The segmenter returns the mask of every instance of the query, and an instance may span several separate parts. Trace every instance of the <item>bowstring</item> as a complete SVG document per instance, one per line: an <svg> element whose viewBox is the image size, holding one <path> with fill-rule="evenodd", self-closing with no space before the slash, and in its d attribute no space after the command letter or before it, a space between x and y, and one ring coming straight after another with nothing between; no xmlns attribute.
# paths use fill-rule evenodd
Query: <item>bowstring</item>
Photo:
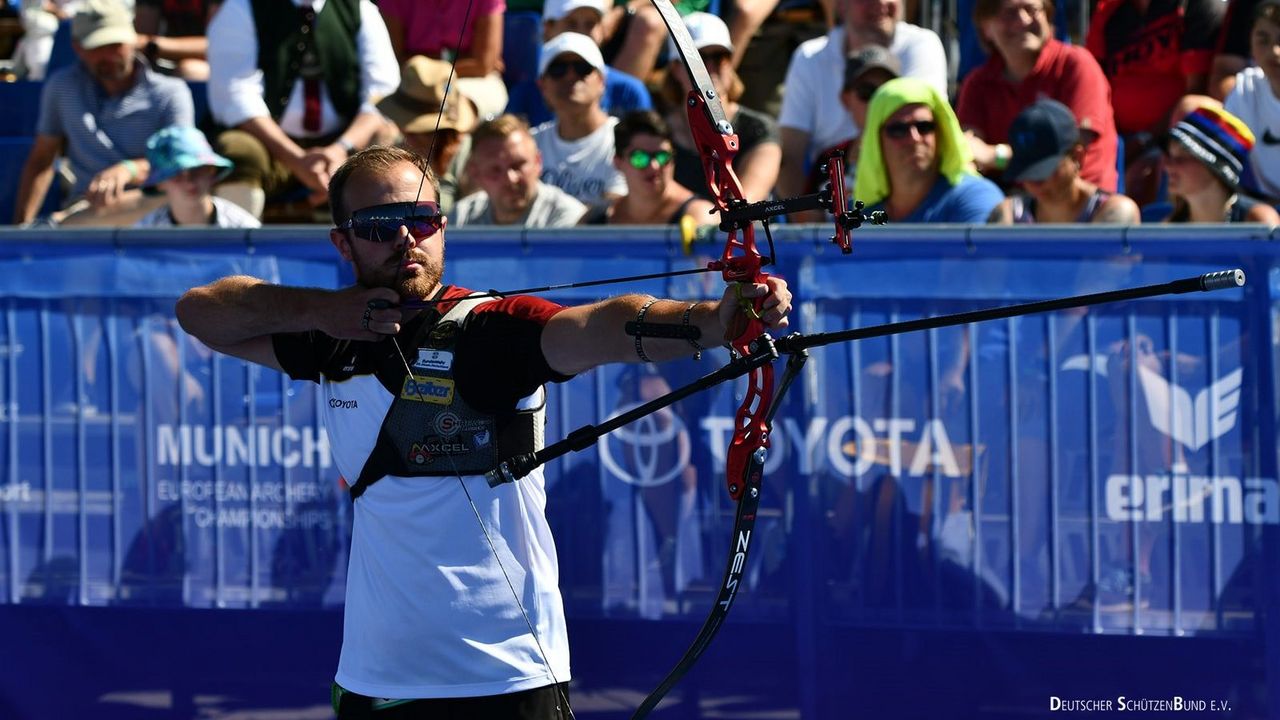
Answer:
<svg viewBox="0 0 1280 720"><path fill-rule="evenodd" d="M498 553L494 542L471 494L451 455L446 454L461 488L476 518L481 531L504 578L518 609L536 644L542 663L551 677L556 690L557 711L562 701L565 712L571 720L575 717L568 699L551 665L548 655L532 622L522 603L509 574ZM439 128L455 75L456 65L474 1L468 1L451 64L427 156L424 160L424 167L413 204L414 208L420 200L439 138ZM409 378L414 376L397 338L393 336L392 340ZM409 251L409 234L407 234L403 245L401 266L396 275L397 281L406 264ZM415 392L420 392L415 381Z"/></svg>

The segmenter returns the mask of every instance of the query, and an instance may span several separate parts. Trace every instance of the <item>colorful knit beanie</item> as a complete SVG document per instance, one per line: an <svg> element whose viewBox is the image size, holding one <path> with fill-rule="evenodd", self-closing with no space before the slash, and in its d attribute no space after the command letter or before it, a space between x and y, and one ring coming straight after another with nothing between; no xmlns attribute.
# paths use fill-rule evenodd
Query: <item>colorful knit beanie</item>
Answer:
<svg viewBox="0 0 1280 720"><path fill-rule="evenodd" d="M1233 190L1238 188L1247 158L1255 142L1255 137L1248 127L1237 117L1223 109L1212 107L1201 107L1191 112L1175 125L1169 134L1170 138L1177 141Z"/></svg>

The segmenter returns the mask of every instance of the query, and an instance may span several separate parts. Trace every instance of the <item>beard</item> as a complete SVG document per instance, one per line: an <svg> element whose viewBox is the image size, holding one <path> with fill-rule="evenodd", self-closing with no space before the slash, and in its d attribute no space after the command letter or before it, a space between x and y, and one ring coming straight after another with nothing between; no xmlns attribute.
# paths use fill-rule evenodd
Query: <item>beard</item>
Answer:
<svg viewBox="0 0 1280 720"><path fill-rule="evenodd" d="M399 252L382 264L373 264L353 254L357 283L365 287L384 287L394 290L404 299L427 299L440 283L443 275L443 244L439 260L427 254L410 254L409 259L419 264L420 268L415 271L410 272L401 267L406 257Z"/></svg>

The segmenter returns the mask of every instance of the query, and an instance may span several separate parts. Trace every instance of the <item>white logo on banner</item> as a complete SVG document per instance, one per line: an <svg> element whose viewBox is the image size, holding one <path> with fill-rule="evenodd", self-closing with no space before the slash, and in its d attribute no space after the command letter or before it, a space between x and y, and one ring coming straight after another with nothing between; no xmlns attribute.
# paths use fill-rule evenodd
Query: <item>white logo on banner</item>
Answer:
<svg viewBox="0 0 1280 720"><path fill-rule="evenodd" d="M1199 450L1211 441L1229 432L1236 424L1240 401L1243 369L1237 369L1198 392L1193 400L1187 389L1171 383L1154 371L1140 365L1139 374L1152 424L1159 432L1169 436L1193 451Z"/></svg>
<svg viewBox="0 0 1280 720"><path fill-rule="evenodd" d="M688 464L691 456L691 442L684 422L667 407L608 434L599 442L601 461L609 472L627 483L642 487L660 486L674 480ZM634 403L617 408L608 419L621 415L641 403ZM624 466L613 453L620 451L631 461ZM674 444L674 452L666 451Z"/></svg>

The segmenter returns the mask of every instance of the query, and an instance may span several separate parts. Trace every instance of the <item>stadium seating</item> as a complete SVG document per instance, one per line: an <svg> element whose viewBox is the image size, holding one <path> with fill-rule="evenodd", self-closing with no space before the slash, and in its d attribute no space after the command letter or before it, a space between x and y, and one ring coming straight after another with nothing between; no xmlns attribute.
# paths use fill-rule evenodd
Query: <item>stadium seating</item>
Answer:
<svg viewBox="0 0 1280 720"><path fill-rule="evenodd" d="M504 81L509 89L534 77L540 55L542 31L541 13L529 11L507 12L504 17L503 60L504 64L503 75Z"/></svg>

